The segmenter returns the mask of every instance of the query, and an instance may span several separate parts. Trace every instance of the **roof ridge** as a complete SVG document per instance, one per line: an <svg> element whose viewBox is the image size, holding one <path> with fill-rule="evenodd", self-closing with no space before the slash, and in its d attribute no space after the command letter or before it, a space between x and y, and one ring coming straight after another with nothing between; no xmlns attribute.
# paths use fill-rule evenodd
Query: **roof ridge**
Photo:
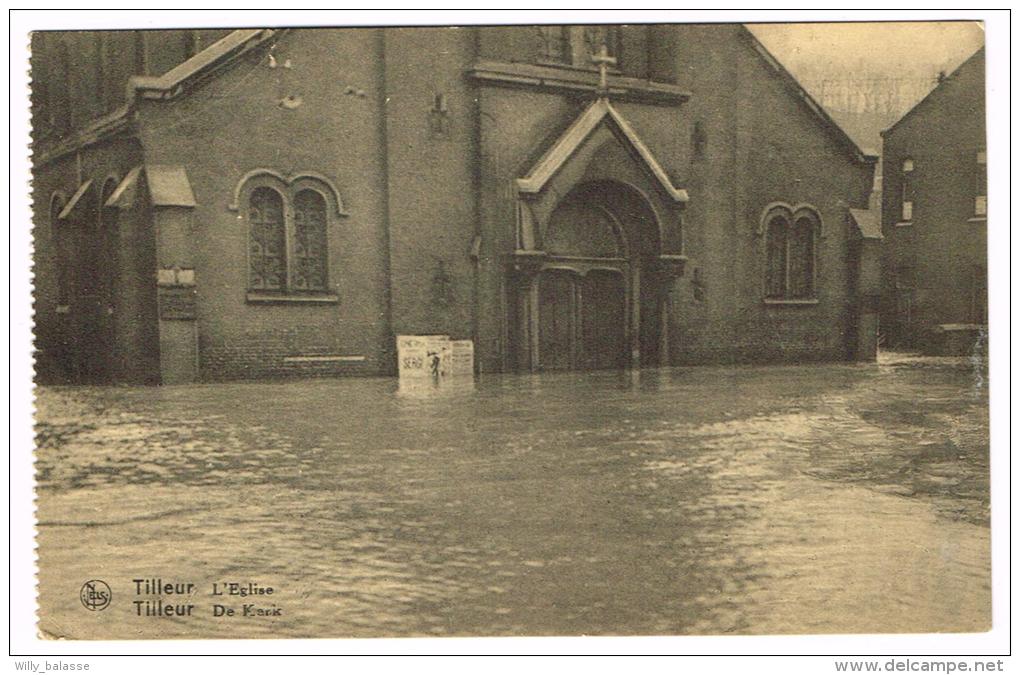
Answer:
<svg viewBox="0 0 1020 675"><path fill-rule="evenodd" d="M955 78L960 74L961 70L977 57L985 52L985 45L982 46L965 59L952 71L940 81L924 96L901 116L891 125L879 133L883 136L897 127L902 122L912 115L949 81Z"/></svg>

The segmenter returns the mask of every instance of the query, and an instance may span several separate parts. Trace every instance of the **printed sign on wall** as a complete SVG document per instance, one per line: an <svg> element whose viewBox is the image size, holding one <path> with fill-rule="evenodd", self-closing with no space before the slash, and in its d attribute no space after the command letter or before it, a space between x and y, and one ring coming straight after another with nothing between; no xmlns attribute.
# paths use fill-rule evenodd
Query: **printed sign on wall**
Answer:
<svg viewBox="0 0 1020 675"><path fill-rule="evenodd" d="M450 340L449 336L441 335L431 335L417 336L397 335L398 369L400 379L415 378L425 378L442 379L455 375L473 375L473 342L469 340Z"/></svg>

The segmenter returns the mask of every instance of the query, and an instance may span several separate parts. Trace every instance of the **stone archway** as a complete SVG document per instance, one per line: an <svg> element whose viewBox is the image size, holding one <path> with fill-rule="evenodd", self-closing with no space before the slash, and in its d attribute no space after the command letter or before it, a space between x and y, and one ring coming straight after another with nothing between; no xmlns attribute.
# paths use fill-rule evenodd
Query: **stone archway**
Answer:
<svg viewBox="0 0 1020 675"><path fill-rule="evenodd" d="M527 345L521 362L530 364L531 370L589 370L661 365L664 359L663 345L665 328L664 309L669 279L660 274L661 242L658 219L643 195L629 185L609 180L583 182L561 199L540 231L542 247L518 282L520 315L520 342Z"/></svg>

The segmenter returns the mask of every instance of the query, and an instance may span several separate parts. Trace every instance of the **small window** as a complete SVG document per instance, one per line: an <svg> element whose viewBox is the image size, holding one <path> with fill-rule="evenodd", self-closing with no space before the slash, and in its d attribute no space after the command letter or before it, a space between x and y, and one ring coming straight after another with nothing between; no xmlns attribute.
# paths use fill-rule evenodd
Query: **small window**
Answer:
<svg viewBox="0 0 1020 675"><path fill-rule="evenodd" d="M901 181L901 220L905 222L913 221L914 212L914 184L913 179L914 163L912 159L905 159L902 164Z"/></svg>
<svg viewBox="0 0 1020 675"><path fill-rule="evenodd" d="M593 68L592 56L601 52L604 45L609 57L619 59L621 48L620 26L601 25L588 26L537 26L539 45L539 61L571 65L581 68Z"/></svg>
<svg viewBox="0 0 1020 675"><path fill-rule="evenodd" d="M538 26L538 31L540 60L558 63L571 63L570 34L569 26Z"/></svg>
<svg viewBox="0 0 1020 675"><path fill-rule="evenodd" d="M987 216L987 161L986 152L983 150L976 153L975 172L975 183L974 216Z"/></svg>

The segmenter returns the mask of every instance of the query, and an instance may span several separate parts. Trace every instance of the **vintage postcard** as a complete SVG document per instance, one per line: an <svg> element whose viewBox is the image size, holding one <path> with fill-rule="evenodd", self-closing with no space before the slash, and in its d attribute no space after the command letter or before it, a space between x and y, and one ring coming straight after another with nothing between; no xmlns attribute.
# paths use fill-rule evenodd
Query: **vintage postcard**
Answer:
<svg viewBox="0 0 1020 675"><path fill-rule="evenodd" d="M235 26L33 31L30 44L37 632L51 640L504 636L981 633L992 629L989 370L988 217L1005 218L1004 203L988 199L985 28L981 21L806 23L549 23L538 11L530 22L436 26L252 25L238 14Z"/></svg>

